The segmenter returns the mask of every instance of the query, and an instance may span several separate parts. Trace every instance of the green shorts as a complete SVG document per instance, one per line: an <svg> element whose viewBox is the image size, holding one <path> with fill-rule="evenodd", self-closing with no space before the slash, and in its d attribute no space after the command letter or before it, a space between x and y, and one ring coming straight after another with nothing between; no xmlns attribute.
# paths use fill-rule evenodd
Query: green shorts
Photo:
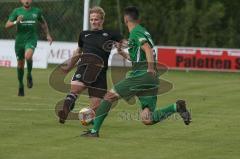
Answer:
<svg viewBox="0 0 240 159"><path fill-rule="evenodd" d="M15 51L17 59L17 60L21 60L25 59L25 51L28 49L32 49L34 53L34 51L37 45L37 40L28 40L28 41L23 43L15 42Z"/></svg>
<svg viewBox="0 0 240 159"><path fill-rule="evenodd" d="M159 79L156 77L155 77L148 73L146 73L140 76L126 78L117 83L114 87L114 89L123 99L127 100L127 101L131 99L132 97L137 96L141 104L142 109L143 109L147 107L152 111L154 111L156 107L157 97L158 90L159 84Z"/></svg>

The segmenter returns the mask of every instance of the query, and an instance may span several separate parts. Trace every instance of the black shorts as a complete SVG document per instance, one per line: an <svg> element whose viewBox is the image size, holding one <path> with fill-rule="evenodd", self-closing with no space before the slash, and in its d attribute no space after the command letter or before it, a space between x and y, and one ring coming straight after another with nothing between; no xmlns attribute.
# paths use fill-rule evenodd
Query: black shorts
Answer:
<svg viewBox="0 0 240 159"><path fill-rule="evenodd" d="M106 73L106 69L102 69L101 67L97 67L93 65L94 66L88 65L80 65L82 66L78 66L77 70L75 73L72 78L72 81L78 81L83 83L87 86L88 90L88 93L90 97L94 97L103 98L107 91L107 86Z"/></svg>

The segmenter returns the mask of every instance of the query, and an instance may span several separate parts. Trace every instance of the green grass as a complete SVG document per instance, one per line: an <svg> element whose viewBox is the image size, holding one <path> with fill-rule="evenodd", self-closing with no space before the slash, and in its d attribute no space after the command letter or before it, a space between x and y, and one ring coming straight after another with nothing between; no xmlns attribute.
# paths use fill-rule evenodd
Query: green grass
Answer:
<svg viewBox="0 0 240 159"><path fill-rule="evenodd" d="M50 87L48 83L48 79L52 69L44 70L34 70L34 88L30 90L26 89L26 97L17 97L17 82L15 69L0 68L0 155L0 159L75 159L79 158L118 159L122 159L126 158L133 159L210 159L238 159L240 155L239 146L240 148L240 104L240 73L191 72L170 71L164 75L164 78L170 81L174 84L174 89L167 93L159 96L158 103L158 107L171 103L180 98L186 99L193 116L193 123L189 126L185 126L177 115L159 124L152 126L144 126L138 119L137 113L139 109L139 106L128 105L123 101L110 113L103 126L100 134L101 138L97 139L85 138L80 137L80 133L85 129L78 121L69 121L64 125L58 124L54 111L55 104L61 99L65 97L65 94L57 92ZM88 97L81 96L78 102L78 108L88 105ZM128 114L128 118L124 117L124 112Z"/></svg>

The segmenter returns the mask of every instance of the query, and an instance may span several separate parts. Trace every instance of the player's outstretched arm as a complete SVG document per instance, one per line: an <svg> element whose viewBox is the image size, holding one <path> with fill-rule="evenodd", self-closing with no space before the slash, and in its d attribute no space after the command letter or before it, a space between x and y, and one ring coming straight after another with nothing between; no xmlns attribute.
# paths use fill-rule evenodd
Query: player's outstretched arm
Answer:
<svg viewBox="0 0 240 159"><path fill-rule="evenodd" d="M66 64L65 62L65 65L61 67L64 72L67 73L72 69L81 57L82 56L82 52L81 48L78 47L75 51L74 49L73 55L67 62Z"/></svg>
<svg viewBox="0 0 240 159"><path fill-rule="evenodd" d="M46 38L49 42L51 46L53 40L50 34L49 30L48 25L45 19L43 17L43 20L41 24L41 26L46 36Z"/></svg>
<svg viewBox="0 0 240 159"><path fill-rule="evenodd" d="M157 75L156 74L154 67L154 60L153 51L149 44L146 42L141 46L141 47L144 52L145 52L148 65L148 69L147 71L153 75Z"/></svg>
<svg viewBox="0 0 240 159"><path fill-rule="evenodd" d="M124 58L130 61L131 61L129 54L127 53L123 50L117 52Z"/></svg>
<svg viewBox="0 0 240 159"><path fill-rule="evenodd" d="M23 20L23 16L21 15L19 15L15 21L12 21L8 20L5 25L6 30L7 29L12 27L19 23L21 23L19 22Z"/></svg>
<svg viewBox="0 0 240 159"><path fill-rule="evenodd" d="M10 28L14 26L16 22L13 22L8 20L5 25L6 30L7 29Z"/></svg>
<svg viewBox="0 0 240 159"><path fill-rule="evenodd" d="M123 49L123 45L122 47L123 43L121 41L120 43L116 43L115 46L117 49L118 54L119 54L124 58L130 61L130 57L128 53L126 53Z"/></svg>

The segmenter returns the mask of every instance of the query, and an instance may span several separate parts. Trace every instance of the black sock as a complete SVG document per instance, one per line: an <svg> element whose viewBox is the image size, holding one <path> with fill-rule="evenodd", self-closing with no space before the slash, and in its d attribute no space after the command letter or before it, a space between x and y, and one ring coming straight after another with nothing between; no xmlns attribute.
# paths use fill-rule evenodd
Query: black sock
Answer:
<svg viewBox="0 0 240 159"><path fill-rule="evenodd" d="M78 94L70 93L66 96L64 103L64 105L68 106L69 110L73 110L75 105L75 102L78 96L76 95Z"/></svg>
<svg viewBox="0 0 240 159"><path fill-rule="evenodd" d="M24 87L23 80L24 72L24 68L17 68L17 72L19 84L19 88L23 88Z"/></svg>
<svg viewBox="0 0 240 159"><path fill-rule="evenodd" d="M31 74L33 62L32 60L27 60L27 72L28 70L27 76L31 78L33 76Z"/></svg>

